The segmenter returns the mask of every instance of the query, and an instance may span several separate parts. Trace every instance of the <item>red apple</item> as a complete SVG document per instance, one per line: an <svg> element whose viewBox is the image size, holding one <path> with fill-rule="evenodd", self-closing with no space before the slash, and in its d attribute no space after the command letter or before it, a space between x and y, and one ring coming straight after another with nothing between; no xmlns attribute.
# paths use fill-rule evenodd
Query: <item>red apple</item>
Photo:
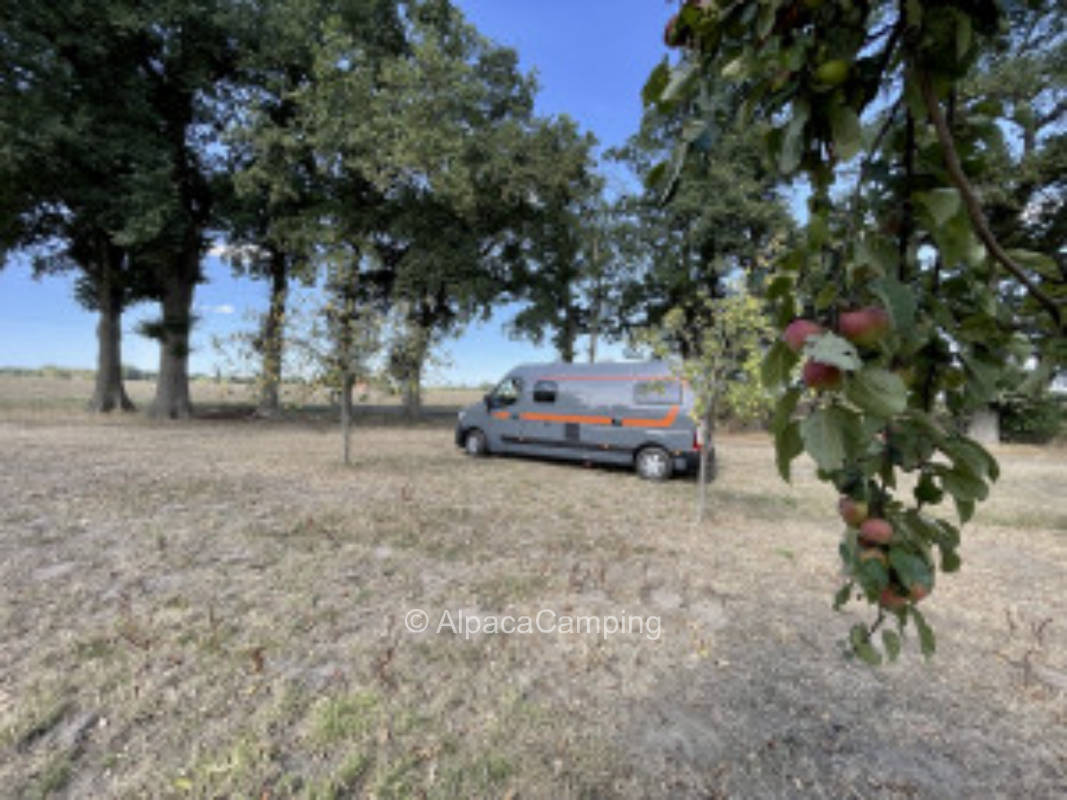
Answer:
<svg viewBox="0 0 1067 800"><path fill-rule="evenodd" d="M857 310L841 313L839 320L839 332L846 338L856 344L867 347L871 347L877 344L889 329L890 321L888 314L884 309L876 307L868 307Z"/></svg>
<svg viewBox="0 0 1067 800"><path fill-rule="evenodd" d="M871 518L864 521L860 526L860 537L863 542L869 544L887 544L892 539L893 533L893 529L891 524L887 520L879 518Z"/></svg>
<svg viewBox="0 0 1067 800"><path fill-rule="evenodd" d="M806 319L799 318L792 321L785 329L782 337L789 348L794 352L799 352L803 347L808 338L822 334L824 330L821 326L814 322Z"/></svg>
<svg viewBox="0 0 1067 800"><path fill-rule="evenodd" d="M828 365L812 360L808 360L803 367L802 376L806 385L817 390L834 390L840 388L842 381L842 376L840 370L832 365Z"/></svg>
<svg viewBox="0 0 1067 800"><path fill-rule="evenodd" d="M930 587L920 583L916 583L911 587L910 594L910 599L915 602L918 602L928 596L931 590Z"/></svg>
<svg viewBox="0 0 1067 800"><path fill-rule="evenodd" d="M879 603L884 607L891 610L896 610L902 608L907 605L907 598L899 594L891 587L887 587L882 592L879 599Z"/></svg>
<svg viewBox="0 0 1067 800"><path fill-rule="evenodd" d="M664 42L669 47L675 47L684 46L687 42L689 38L688 31L680 31L678 15L674 14L667 22L664 32Z"/></svg>
<svg viewBox="0 0 1067 800"><path fill-rule="evenodd" d="M863 501L858 501L846 496L840 498L838 506L839 512L843 520L851 527L857 527L868 517L868 504Z"/></svg>

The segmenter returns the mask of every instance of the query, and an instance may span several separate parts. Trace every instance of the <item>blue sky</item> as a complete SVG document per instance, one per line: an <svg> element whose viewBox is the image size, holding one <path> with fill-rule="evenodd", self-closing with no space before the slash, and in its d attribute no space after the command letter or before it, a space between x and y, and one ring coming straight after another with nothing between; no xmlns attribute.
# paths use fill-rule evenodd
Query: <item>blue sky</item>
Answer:
<svg viewBox="0 0 1067 800"><path fill-rule="evenodd" d="M536 108L540 114L568 114L607 147L621 143L636 129L641 115L640 90L649 71L666 53L661 36L667 18L673 13L672 5L660 0L537 0L456 0L467 16L485 36L518 50L524 70L536 70L540 87ZM0 366L36 367L48 364L92 369L96 357L95 317L73 301L73 276L62 276L33 280L25 260L15 258L0 273ZM211 374L227 362L212 345L213 340L250 327L252 314L266 307L267 284L233 277L225 264L210 256L204 264L208 281L197 287L195 301L199 321L193 333L191 371ZM428 383L473 383L496 380L517 362L555 359L554 350L507 338L502 326L515 314L515 307L504 307L487 323L471 325L463 335L446 343L440 352L444 364L430 369ZM135 332L139 320L157 315L155 305L145 304L129 310L124 318L123 361L143 369L154 369L158 361L158 346ZM603 356L621 358L620 348L600 348Z"/></svg>

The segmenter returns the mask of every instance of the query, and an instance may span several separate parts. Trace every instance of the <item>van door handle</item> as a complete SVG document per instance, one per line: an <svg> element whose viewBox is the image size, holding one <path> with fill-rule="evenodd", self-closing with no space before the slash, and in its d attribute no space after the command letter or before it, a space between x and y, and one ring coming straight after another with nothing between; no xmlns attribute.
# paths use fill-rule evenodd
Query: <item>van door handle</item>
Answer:
<svg viewBox="0 0 1067 800"><path fill-rule="evenodd" d="M617 417L613 417L611 422L612 426L617 426L615 427L621 426L621 419Z"/></svg>
<svg viewBox="0 0 1067 800"><path fill-rule="evenodd" d="M511 419L514 420L518 420L520 415L516 412L512 412L511 415Z"/></svg>

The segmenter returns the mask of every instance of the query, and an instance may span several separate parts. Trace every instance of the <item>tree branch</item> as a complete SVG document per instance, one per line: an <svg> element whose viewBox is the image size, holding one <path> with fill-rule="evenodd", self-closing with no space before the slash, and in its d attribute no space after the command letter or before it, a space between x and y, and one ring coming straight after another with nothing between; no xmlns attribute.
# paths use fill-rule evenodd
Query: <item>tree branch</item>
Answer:
<svg viewBox="0 0 1067 800"><path fill-rule="evenodd" d="M920 73L919 82L926 109L935 128L942 150L946 169L953 184L960 193L975 231L992 257L1006 268L1027 290L1033 298L1049 312L1057 328L1063 329L1064 325L1060 306L1033 282L1022 267L1010 257L997 240L990 228L976 193L961 165L952 136L933 88L929 73Z"/></svg>
<svg viewBox="0 0 1067 800"><path fill-rule="evenodd" d="M1067 112L1067 99L1064 99L1059 102L1048 112L1038 117L1035 128L1038 130L1056 121Z"/></svg>

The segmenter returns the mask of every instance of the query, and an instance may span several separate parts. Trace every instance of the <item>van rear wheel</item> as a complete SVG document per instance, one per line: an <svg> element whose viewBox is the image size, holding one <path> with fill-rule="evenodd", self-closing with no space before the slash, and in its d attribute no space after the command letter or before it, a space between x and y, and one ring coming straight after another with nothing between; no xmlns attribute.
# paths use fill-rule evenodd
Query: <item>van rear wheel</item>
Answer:
<svg viewBox="0 0 1067 800"><path fill-rule="evenodd" d="M464 441L464 448L466 453L471 456L478 457L487 455L489 451L487 438L481 430L475 428L468 432Z"/></svg>
<svg viewBox="0 0 1067 800"><path fill-rule="evenodd" d="M635 459L635 470L642 479L661 481L671 477L673 470L671 458L666 450L657 446L648 446L639 451Z"/></svg>

